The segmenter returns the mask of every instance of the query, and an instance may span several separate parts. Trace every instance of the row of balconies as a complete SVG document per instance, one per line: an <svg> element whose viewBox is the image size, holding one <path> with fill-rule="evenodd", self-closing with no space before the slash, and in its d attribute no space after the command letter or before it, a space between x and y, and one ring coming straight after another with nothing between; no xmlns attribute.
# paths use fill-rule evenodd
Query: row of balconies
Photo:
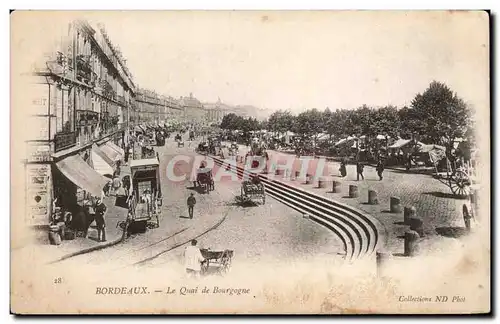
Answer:
<svg viewBox="0 0 500 324"><path fill-rule="evenodd" d="M75 78L79 81L86 84L91 87L95 88L95 91L110 99L114 100L125 106L127 103L123 96L118 96L116 91L108 80L99 78L97 74L93 70L89 60L89 55L78 55L76 62L76 73ZM56 58L55 62L48 62L48 65L51 72L58 75L62 74L71 79L73 74L73 63L71 58L69 58L61 52L57 52Z"/></svg>
<svg viewBox="0 0 500 324"><path fill-rule="evenodd" d="M55 152L57 152L69 148L78 144L86 144L86 140L82 139L81 135L81 130L90 128L90 129L94 130L98 127L98 132L90 134L88 138L90 140L98 140L122 129L125 125L119 122L120 120L119 116L110 116L108 112L99 113L94 111L86 110L76 110L76 121L77 131L69 131L70 127L65 127L62 131L55 134L54 139Z"/></svg>
<svg viewBox="0 0 500 324"><path fill-rule="evenodd" d="M109 119L107 120L102 120L99 122L86 123L89 121L85 121L85 124L80 124L76 131L68 132L59 132L54 135L54 151L57 152L70 148L78 144L81 145L89 144L90 141L97 141L112 134L125 129L125 123L119 123L117 119ZM82 138L82 133L88 133L87 137ZM94 130L98 127L97 131Z"/></svg>

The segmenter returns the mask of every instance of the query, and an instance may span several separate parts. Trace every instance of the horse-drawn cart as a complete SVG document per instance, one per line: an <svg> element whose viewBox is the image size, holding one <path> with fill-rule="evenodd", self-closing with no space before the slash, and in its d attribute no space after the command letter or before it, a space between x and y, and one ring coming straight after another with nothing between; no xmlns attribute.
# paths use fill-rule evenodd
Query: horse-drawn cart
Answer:
<svg viewBox="0 0 500 324"><path fill-rule="evenodd" d="M245 203L251 201L255 202L257 200L261 200L262 204L265 204L265 188L259 177L256 174L250 181L246 180L242 182L241 191L239 198L240 202Z"/></svg>
<svg viewBox="0 0 500 324"><path fill-rule="evenodd" d="M209 192L214 190L215 186L214 181L212 175L212 169L204 167L197 169L196 181L195 179L194 183L194 187L200 187L204 192L209 193Z"/></svg>
<svg viewBox="0 0 500 324"><path fill-rule="evenodd" d="M230 269L234 252L233 250L215 251L211 251L208 249L200 249L201 254L205 260L202 264L201 270L202 274L208 274L211 265L215 270L217 274L223 274L227 273Z"/></svg>
<svg viewBox="0 0 500 324"><path fill-rule="evenodd" d="M450 188L451 192L455 195L464 197L468 197L471 192L471 185L477 185L475 176L474 175L475 171L470 161L464 162L459 160L452 162L446 154L444 147L436 145L421 145L418 152L423 152L429 155L429 160L434 164L435 170L433 176L441 182ZM440 172L439 167L440 164L445 164L445 170Z"/></svg>
<svg viewBox="0 0 500 324"><path fill-rule="evenodd" d="M162 197L160 182L159 165L159 161L156 157L151 159L134 160L130 163L132 184L130 195L128 198L129 208L132 217L130 218L129 232L145 232L147 228L155 227L159 227L159 219L158 215L161 213ZM156 220L151 223L152 219Z"/></svg>
<svg viewBox="0 0 500 324"><path fill-rule="evenodd" d="M200 154L208 154L209 152L209 147L207 143L205 142L201 142L203 143L199 143L199 144L195 151Z"/></svg>

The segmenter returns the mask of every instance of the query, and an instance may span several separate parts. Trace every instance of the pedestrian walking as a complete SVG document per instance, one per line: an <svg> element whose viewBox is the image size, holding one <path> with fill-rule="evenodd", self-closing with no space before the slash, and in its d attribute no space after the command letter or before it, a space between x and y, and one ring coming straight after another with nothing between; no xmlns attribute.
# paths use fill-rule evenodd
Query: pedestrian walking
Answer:
<svg viewBox="0 0 500 324"><path fill-rule="evenodd" d="M98 239L99 242L105 242L106 240L105 223L105 214L107 210L106 206L102 201L100 197L97 197L95 208L94 207L95 213L95 219L97 227Z"/></svg>
<svg viewBox="0 0 500 324"><path fill-rule="evenodd" d="M131 183L130 176L127 175L122 178L122 184L125 191L125 195L128 197L130 194Z"/></svg>
<svg viewBox="0 0 500 324"><path fill-rule="evenodd" d="M103 192L104 196L109 196L113 181L111 180L109 180L105 185L103 188Z"/></svg>
<svg viewBox="0 0 500 324"><path fill-rule="evenodd" d="M112 191L114 195L116 195L118 194L118 190L122 187L122 184L118 174L115 173L114 177L112 181Z"/></svg>
<svg viewBox="0 0 500 324"><path fill-rule="evenodd" d="M376 169L380 181L383 180L384 163L383 162L381 159L379 159L377 164Z"/></svg>
<svg viewBox="0 0 500 324"><path fill-rule="evenodd" d="M346 166L346 161L343 159L341 162L339 170L341 175L341 177L346 177L347 173Z"/></svg>
<svg viewBox="0 0 500 324"><path fill-rule="evenodd" d="M193 218L193 214L195 203L196 205L196 200L193 193L191 193L187 200L188 210L190 220L191 219Z"/></svg>
<svg viewBox="0 0 500 324"><path fill-rule="evenodd" d="M199 277L201 272L201 265L205 260L202 255L200 250L197 246L197 240L193 239L190 246L187 246L184 252L185 264L186 272L189 277Z"/></svg>
<svg viewBox="0 0 500 324"><path fill-rule="evenodd" d="M364 167L363 163L358 161L356 164L357 174L357 181L359 181L360 175L363 181L364 179L364 174L363 176Z"/></svg>
<svg viewBox="0 0 500 324"><path fill-rule="evenodd" d="M125 167L128 163L128 162L130 151L130 146L128 143L125 147L124 154L124 159Z"/></svg>

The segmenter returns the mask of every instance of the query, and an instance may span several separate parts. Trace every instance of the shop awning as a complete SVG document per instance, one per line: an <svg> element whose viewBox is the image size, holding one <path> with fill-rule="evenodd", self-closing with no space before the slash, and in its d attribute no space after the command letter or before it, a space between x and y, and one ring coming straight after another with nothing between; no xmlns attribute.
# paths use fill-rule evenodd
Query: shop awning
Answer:
<svg viewBox="0 0 500 324"><path fill-rule="evenodd" d="M99 147L100 150L105 153L106 156L114 162L123 158L123 156L115 147L117 146L108 141Z"/></svg>
<svg viewBox="0 0 500 324"><path fill-rule="evenodd" d="M105 153L101 148L102 146L100 147L95 144L92 147L92 153L94 153L100 157L107 164L112 167L116 164L114 160Z"/></svg>
<svg viewBox="0 0 500 324"><path fill-rule="evenodd" d="M93 166L95 171L102 175L108 175L112 176L113 174L113 170L114 162L112 161L94 144L92 148L92 158Z"/></svg>
<svg viewBox="0 0 500 324"><path fill-rule="evenodd" d="M57 168L73 183L80 188L90 193L94 196L101 196L104 187L108 181L108 179L98 173L93 169L78 155L72 155L56 163Z"/></svg>
<svg viewBox="0 0 500 324"><path fill-rule="evenodd" d="M122 156L122 158L124 157L125 153L123 149L114 143L112 142L108 142L109 147L110 146Z"/></svg>

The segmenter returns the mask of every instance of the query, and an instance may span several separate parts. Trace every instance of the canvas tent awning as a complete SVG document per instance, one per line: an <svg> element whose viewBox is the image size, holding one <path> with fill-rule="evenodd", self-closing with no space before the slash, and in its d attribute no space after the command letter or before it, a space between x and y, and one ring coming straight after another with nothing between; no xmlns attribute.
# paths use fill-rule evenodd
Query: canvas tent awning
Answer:
<svg viewBox="0 0 500 324"><path fill-rule="evenodd" d="M352 141L352 143L358 138L354 137L346 137L348 138L344 138L340 140L337 143L336 142L334 146L338 146L346 144L346 145L351 143Z"/></svg>
<svg viewBox="0 0 500 324"><path fill-rule="evenodd" d="M446 157L446 150L444 146L429 144L431 145L427 145L423 144L418 146L418 153L425 153L429 154L429 157L432 163L436 164L437 163L441 160Z"/></svg>
<svg viewBox="0 0 500 324"><path fill-rule="evenodd" d="M411 140L407 139L398 139L397 141L387 148L392 149L399 149L404 147L411 143ZM417 142L417 145L419 146L426 145L421 142Z"/></svg>
<svg viewBox="0 0 500 324"><path fill-rule="evenodd" d="M320 133L318 136L318 140L325 140L329 138L331 136L328 134L324 133Z"/></svg>
<svg viewBox="0 0 500 324"><path fill-rule="evenodd" d="M73 183L80 188L90 193L94 196L101 196L104 187L109 180L95 171L78 155L74 155L65 158L62 160L56 163L57 168Z"/></svg>
<svg viewBox="0 0 500 324"><path fill-rule="evenodd" d="M395 140L397 141L388 147L391 149L396 149L401 148L407 145L411 140L402 139Z"/></svg>

